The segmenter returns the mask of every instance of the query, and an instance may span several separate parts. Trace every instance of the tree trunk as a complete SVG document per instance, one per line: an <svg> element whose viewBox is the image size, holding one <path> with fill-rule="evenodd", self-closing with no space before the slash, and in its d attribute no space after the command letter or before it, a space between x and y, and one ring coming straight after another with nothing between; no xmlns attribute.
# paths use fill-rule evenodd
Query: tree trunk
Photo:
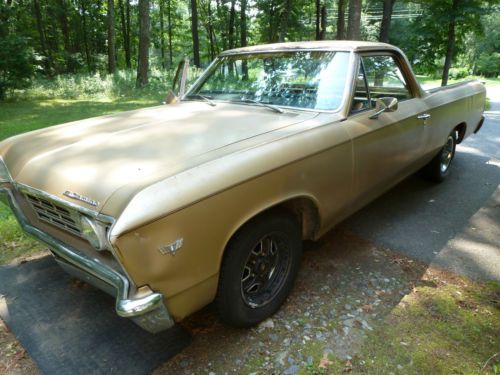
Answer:
<svg viewBox="0 0 500 375"><path fill-rule="evenodd" d="M114 0L108 0L107 28L108 33L108 70L110 74L114 73L116 69L116 54L115 47L116 43L115 36L115 25L114 4Z"/></svg>
<svg viewBox="0 0 500 375"><path fill-rule="evenodd" d="M229 40L229 49L233 49L235 46L235 35L234 37L235 31L235 0L231 0L231 4L229 22L228 38Z"/></svg>
<svg viewBox="0 0 500 375"><path fill-rule="evenodd" d="M320 40L325 40L326 38L327 19L327 11L326 6L323 5L321 9L321 23Z"/></svg>
<svg viewBox="0 0 500 375"><path fill-rule="evenodd" d="M315 8L316 14L315 23L316 29L315 27L316 32L315 33L315 38L316 40L320 40L320 36L321 28L320 30L321 14L321 2L320 0L316 0L315 3L316 7Z"/></svg>
<svg viewBox="0 0 500 375"><path fill-rule="evenodd" d="M118 0L121 21L121 25L123 40L123 48L125 52L125 59L127 68L130 69L131 67L130 44L130 38L128 33L127 22L125 14L125 10L123 4L123 0ZM129 0L124 0L128 3Z"/></svg>
<svg viewBox="0 0 500 375"><path fill-rule="evenodd" d="M88 72L90 73L92 70L91 61L90 50L88 41L88 37L86 10L85 1L87 0L80 0L80 8L82 16L81 15L82 25L83 41Z"/></svg>
<svg viewBox="0 0 500 375"><path fill-rule="evenodd" d="M389 34L390 26L392 15L394 4L396 0L383 0L383 14L380 31L379 37L379 41L381 42L388 43L389 41Z"/></svg>
<svg viewBox="0 0 500 375"><path fill-rule="evenodd" d="M282 16L279 40L280 42L284 42L288 32L289 17L292 5L290 0L286 0L285 3L285 8Z"/></svg>
<svg viewBox="0 0 500 375"><path fill-rule="evenodd" d="M449 74L449 69L450 69L454 53L455 43L455 36L456 18L459 7L460 0L453 0L450 16L448 28L448 39L446 56L444 65L443 69L442 80L441 86L446 86L448 82Z"/></svg>
<svg viewBox="0 0 500 375"><path fill-rule="evenodd" d="M275 34L274 30L275 20L276 11L275 0L271 0L270 6L269 9L269 31L268 42L274 42L275 40Z"/></svg>
<svg viewBox="0 0 500 375"><path fill-rule="evenodd" d="M337 29L337 35L336 40L341 40L345 39L345 4L345 0L339 0L338 3L338 8Z"/></svg>
<svg viewBox="0 0 500 375"><path fill-rule="evenodd" d="M241 0L240 21L240 43L241 47L246 47L247 45L247 17L246 12L247 4L247 0ZM244 60L242 64L242 69L243 79L246 80L248 79L248 65L246 60Z"/></svg>
<svg viewBox="0 0 500 375"><path fill-rule="evenodd" d="M159 9L160 29L160 44L161 64L163 69L167 68L166 67L165 60L165 48L164 27L164 8L163 10L164 4L164 0L159 0Z"/></svg>
<svg viewBox="0 0 500 375"><path fill-rule="evenodd" d="M131 61L132 52L131 43L131 26L130 5L130 0L125 0L126 2L126 34L126 44L127 48L125 49L126 55L126 60L127 68L131 69L132 68ZM128 50L128 55L127 53Z"/></svg>
<svg viewBox="0 0 500 375"><path fill-rule="evenodd" d="M70 31L66 14L67 10L65 0L60 0L58 1L59 5L59 9L58 15L61 31L63 35L63 37L64 49L67 54L71 53Z"/></svg>
<svg viewBox="0 0 500 375"><path fill-rule="evenodd" d="M350 0L349 3L348 27L347 34L347 39L352 40L360 40L360 30L361 12L362 0Z"/></svg>
<svg viewBox="0 0 500 375"><path fill-rule="evenodd" d="M212 55L211 56L212 60L215 59L216 55L218 54L218 50L217 35L214 28L214 17L211 5L211 1L209 1L208 4L209 21L209 25L210 31L209 31L211 47L211 51ZM245 1L246 3L246 0L242 0Z"/></svg>
<svg viewBox="0 0 500 375"><path fill-rule="evenodd" d="M172 39L172 30L171 11L171 0L167 0L168 26L168 34L169 54L169 66L172 67L173 65L173 58Z"/></svg>
<svg viewBox="0 0 500 375"><path fill-rule="evenodd" d="M46 58L44 63L46 72L48 75L52 75L51 68L52 64L51 63L51 58L47 46L46 38L41 10L40 1L38 0L34 0L34 7L36 20L36 24L39 36L40 48L43 54Z"/></svg>
<svg viewBox="0 0 500 375"><path fill-rule="evenodd" d="M196 67L200 68L201 66L200 59L199 42L198 21L197 0L191 0L191 26L193 45L193 62Z"/></svg>
<svg viewBox="0 0 500 375"><path fill-rule="evenodd" d="M148 84L149 56L150 30L149 0L139 0L139 47L138 62L136 86L140 89Z"/></svg>

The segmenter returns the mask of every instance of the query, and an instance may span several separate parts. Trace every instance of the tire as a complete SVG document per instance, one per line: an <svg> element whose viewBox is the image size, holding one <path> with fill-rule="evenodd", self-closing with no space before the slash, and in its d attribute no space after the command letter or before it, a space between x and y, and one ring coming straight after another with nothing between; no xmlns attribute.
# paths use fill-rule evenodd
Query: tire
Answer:
<svg viewBox="0 0 500 375"><path fill-rule="evenodd" d="M292 287L298 271L302 254L302 246L301 229L294 216L285 211L275 210L261 215L244 225L233 237L226 248L221 267L218 290L215 300L215 305L222 322L233 327L250 327L273 315L284 302Z"/></svg>
<svg viewBox="0 0 500 375"><path fill-rule="evenodd" d="M457 134L454 130L447 138L446 143L436 156L423 168L423 173L426 178L434 182L440 183L445 180L449 173L451 164L455 154L457 139Z"/></svg>

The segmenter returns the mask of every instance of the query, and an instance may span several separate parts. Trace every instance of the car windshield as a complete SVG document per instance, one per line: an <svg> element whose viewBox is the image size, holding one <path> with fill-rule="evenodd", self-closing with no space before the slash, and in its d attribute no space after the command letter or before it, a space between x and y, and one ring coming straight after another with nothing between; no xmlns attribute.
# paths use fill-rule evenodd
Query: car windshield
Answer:
<svg viewBox="0 0 500 375"><path fill-rule="evenodd" d="M217 59L208 72L186 95L185 99L199 100L203 98L213 101L241 102L252 104L262 104L306 109L329 110L336 110L340 106L344 91L347 75L349 52L302 51L288 52L259 53L239 55L229 55Z"/></svg>

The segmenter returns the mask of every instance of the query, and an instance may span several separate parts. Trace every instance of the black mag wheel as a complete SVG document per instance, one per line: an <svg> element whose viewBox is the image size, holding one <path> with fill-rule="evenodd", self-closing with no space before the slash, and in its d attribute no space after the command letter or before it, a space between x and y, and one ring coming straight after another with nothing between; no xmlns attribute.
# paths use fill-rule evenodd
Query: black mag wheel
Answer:
<svg viewBox="0 0 500 375"><path fill-rule="evenodd" d="M261 307L272 301L280 290L287 279L291 268L291 249L287 246L287 242L282 233L277 232L266 235L258 241L250 253L243 269L241 281L241 291L243 300L249 307L254 308Z"/></svg>
<svg viewBox="0 0 500 375"><path fill-rule="evenodd" d="M447 138L444 145L436 156L424 167L422 171L425 177L430 180L436 182L442 182L446 178L449 173L450 167L455 154L456 147L457 141L457 134L454 130Z"/></svg>
<svg viewBox="0 0 500 375"><path fill-rule="evenodd" d="M300 263L302 252L301 229L295 218L288 211L274 210L258 216L243 226L233 237L226 248L222 263L219 279L219 284L215 304L221 319L226 324L237 327L246 327L254 325L267 318L277 311L286 298L293 285Z"/></svg>

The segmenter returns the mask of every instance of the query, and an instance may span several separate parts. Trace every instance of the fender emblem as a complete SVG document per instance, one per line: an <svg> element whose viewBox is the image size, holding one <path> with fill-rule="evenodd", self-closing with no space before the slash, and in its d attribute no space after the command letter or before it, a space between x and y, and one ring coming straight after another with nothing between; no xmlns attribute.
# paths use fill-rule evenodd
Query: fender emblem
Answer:
<svg viewBox="0 0 500 375"><path fill-rule="evenodd" d="M63 195L76 200L83 202L92 206L97 207L99 204L99 202L92 199L70 191L65 191L63 194Z"/></svg>
<svg viewBox="0 0 500 375"><path fill-rule="evenodd" d="M175 255L178 250L183 246L183 238L179 238L181 239L178 239L172 243L165 245L159 247L159 249L160 253L164 255L168 254Z"/></svg>

